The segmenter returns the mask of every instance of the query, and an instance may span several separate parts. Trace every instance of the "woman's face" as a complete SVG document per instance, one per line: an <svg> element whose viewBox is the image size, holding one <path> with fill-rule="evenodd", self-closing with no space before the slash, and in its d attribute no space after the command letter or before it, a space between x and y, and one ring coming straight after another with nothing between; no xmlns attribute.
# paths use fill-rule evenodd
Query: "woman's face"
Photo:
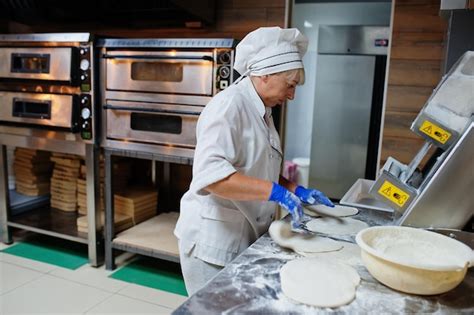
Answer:
<svg viewBox="0 0 474 315"><path fill-rule="evenodd" d="M286 100L290 100L294 99L296 86L299 81L299 74L293 80L288 80L287 76L282 73L278 73L280 74L268 75L266 79L265 90L262 96L265 106L270 107L274 107L283 104Z"/></svg>

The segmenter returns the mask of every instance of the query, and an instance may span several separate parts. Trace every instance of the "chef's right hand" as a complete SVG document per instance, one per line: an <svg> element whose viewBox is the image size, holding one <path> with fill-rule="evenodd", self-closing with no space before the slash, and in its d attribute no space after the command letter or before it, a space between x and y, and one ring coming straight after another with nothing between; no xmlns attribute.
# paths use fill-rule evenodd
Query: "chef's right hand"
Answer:
<svg viewBox="0 0 474 315"><path fill-rule="evenodd" d="M294 228L298 228L302 222L301 221L304 216L303 210L300 199L293 193L277 183L273 183L272 190L268 200L276 202L281 206L285 208L290 214L292 218L291 223Z"/></svg>

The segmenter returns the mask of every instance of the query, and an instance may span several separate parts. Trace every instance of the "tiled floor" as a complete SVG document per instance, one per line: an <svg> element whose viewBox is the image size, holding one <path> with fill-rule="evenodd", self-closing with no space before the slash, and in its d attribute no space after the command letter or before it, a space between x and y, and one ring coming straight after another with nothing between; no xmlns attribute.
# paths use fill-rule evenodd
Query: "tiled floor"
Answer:
<svg viewBox="0 0 474 315"><path fill-rule="evenodd" d="M185 301L186 297L109 278L111 272L105 270L104 266L96 268L85 265L75 271L3 253L0 253L0 314L138 314L169 314L178 306ZM0 250L8 247L0 242Z"/></svg>

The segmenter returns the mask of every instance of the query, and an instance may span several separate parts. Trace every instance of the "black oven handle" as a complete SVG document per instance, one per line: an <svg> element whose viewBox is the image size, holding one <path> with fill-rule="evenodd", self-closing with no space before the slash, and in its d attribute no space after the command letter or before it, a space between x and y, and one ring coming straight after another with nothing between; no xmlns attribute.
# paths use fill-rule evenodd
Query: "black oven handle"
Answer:
<svg viewBox="0 0 474 315"><path fill-rule="evenodd" d="M115 55L103 54L102 57L106 59L124 59L135 60L133 59L144 60L148 59L153 60L203 60L212 62L214 61L212 57L208 56L168 56L146 55Z"/></svg>
<svg viewBox="0 0 474 315"><path fill-rule="evenodd" d="M103 106L104 109L117 110L121 110L138 112L159 113L172 114L191 115L198 116L201 114L200 113L188 111L173 110L169 110L152 108L139 108L123 106L119 106L109 105L107 104Z"/></svg>

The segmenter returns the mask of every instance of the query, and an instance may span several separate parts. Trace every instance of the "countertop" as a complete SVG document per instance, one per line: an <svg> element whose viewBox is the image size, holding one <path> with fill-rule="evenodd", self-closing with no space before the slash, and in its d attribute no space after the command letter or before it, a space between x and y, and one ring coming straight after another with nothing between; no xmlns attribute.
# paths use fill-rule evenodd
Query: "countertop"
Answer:
<svg viewBox="0 0 474 315"><path fill-rule="evenodd" d="M395 291L383 285L372 277L362 263L353 265L361 277L361 282L357 290L356 299L349 304L338 308L318 308L296 303L288 299L281 291L279 272L281 267L288 261L301 256L289 250L283 249L272 241L267 232L221 271L213 280L183 303L173 314L305 314L332 313L431 313L435 312L439 314L468 313L474 313L474 268L470 269L466 275L464 281L456 288L444 294L432 296L423 296L411 295ZM382 225L388 225L392 222L391 213L372 210L361 210L358 215L351 217L366 222L371 226ZM354 237L348 236L344 240L355 243Z"/></svg>

